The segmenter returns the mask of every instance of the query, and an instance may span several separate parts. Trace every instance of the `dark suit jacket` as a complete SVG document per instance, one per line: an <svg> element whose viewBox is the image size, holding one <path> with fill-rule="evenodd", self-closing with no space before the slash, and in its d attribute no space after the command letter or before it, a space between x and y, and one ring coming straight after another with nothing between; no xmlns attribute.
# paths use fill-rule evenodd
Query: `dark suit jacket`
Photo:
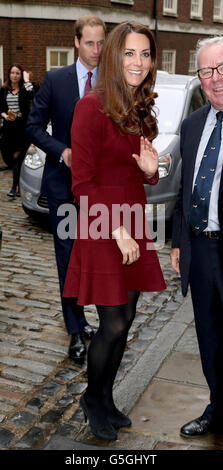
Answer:
<svg viewBox="0 0 223 470"><path fill-rule="evenodd" d="M33 105L28 118L26 130L27 134L33 143L46 152L46 161L44 169L42 188L43 193L57 198L63 200L69 197L71 189L71 174L69 168L63 163L59 162L60 156L66 147L71 147L70 140L70 132L74 109L77 101L79 100L79 93L76 69L76 64L71 65L54 71L46 72L44 79L37 94L36 94ZM48 122L51 121L52 127L52 136L50 136L46 130Z"/></svg>
<svg viewBox="0 0 223 470"><path fill-rule="evenodd" d="M172 239L172 248L180 248L180 266L182 286L182 291L183 295L187 294L189 279L189 274L191 258L191 240L189 223L190 205L195 164L198 148L205 123L211 106L208 104L192 113L188 118L184 120L181 130L181 146L182 170L181 187L177 198L174 216ZM223 177L221 176L220 188L219 193L218 209L219 221L222 234L223 232L223 212L222 208L223 196Z"/></svg>

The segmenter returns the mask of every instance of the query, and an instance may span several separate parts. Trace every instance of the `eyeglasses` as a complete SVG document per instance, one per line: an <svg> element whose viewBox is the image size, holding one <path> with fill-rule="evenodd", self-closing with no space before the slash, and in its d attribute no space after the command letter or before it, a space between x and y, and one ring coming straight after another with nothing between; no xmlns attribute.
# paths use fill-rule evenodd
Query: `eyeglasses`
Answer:
<svg viewBox="0 0 223 470"><path fill-rule="evenodd" d="M221 64L220 64L216 67L207 67L199 69L197 71L199 78L204 79L208 79L212 77L214 72L214 70L218 70L217 71L219 75L223 75L223 63Z"/></svg>

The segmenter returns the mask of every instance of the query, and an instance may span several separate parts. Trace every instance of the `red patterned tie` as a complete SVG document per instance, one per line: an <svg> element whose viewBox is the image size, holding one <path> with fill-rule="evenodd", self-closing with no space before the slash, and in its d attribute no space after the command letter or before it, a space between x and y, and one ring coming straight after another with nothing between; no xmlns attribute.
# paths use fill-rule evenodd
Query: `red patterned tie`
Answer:
<svg viewBox="0 0 223 470"><path fill-rule="evenodd" d="M85 85L84 92L84 96L91 88L91 79L92 75L93 75L91 71L88 72L88 77Z"/></svg>

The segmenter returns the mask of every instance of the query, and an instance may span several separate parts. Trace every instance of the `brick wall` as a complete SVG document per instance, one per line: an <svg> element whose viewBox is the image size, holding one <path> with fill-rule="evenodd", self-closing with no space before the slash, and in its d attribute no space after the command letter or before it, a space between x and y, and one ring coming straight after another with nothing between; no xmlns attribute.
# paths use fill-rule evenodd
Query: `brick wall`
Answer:
<svg viewBox="0 0 223 470"><path fill-rule="evenodd" d="M196 46L197 40L205 36L194 34L171 33L169 32L161 32L158 36L157 46L158 54L158 67L161 68L162 62L162 50L169 49L176 50L176 68L175 72L182 74L188 74L189 66L189 50L195 50Z"/></svg>
<svg viewBox="0 0 223 470"><path fill-rule="evenodd" d="M203 0L203 15L202 20L198 19L190 19L191 0L178 0L177 17L172 17L168 15L163 15L163 0L158 0L158 15L159 19L167 19L170 21L185 22L193 24L196 23L200 24L202 22L206 24L213 24L213 14L214 0Z"/></svg>
<svg viewBox="0 0 223 470"><path fill-rule="evenodd" d="M118 9L124 10L123 9L129 10L130 9L134 11L146 11L153 12L153 0L135 0L134 5L123 4L119 3L114 3L109 0L83 0L79 1L73 0L38 0L38 3L44 5L60 5L64 6L71 5L78 6L78 3L80 6L97 7L103 7L113 9L113 8ZM33 4L37 3L36 0L24 0L19 3L29 4Z"/></svg>
<svg viewBox="0 0 223 470"><path fill-rule="evenodd" d="M71 47L75 46L74 45L73 37L74 39L74 22L58 21L34 20L13 19L9 20L0 18L0 24L1 36L0 43L4 48L4 70L6 75L8 67L15 62L19 63L26 69L31 69L34 75L34 79L38 82L42 80L46 67L46 46Z"/></svg>

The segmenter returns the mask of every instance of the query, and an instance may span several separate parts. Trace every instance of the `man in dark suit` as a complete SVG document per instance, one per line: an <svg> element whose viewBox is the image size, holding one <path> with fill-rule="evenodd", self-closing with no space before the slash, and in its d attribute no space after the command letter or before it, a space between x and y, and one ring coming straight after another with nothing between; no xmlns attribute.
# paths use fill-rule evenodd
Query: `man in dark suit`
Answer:
<svg viewBox="0 0 223 470"><path fill-rule="evenodd" d="M97 68L105 37L105 25L102 20L91 15L86 15L75 22L75 45L78 51L78 58L75 64L54 71L46 72L44 79L36 96L28 119L26 131L31 141L46 153L46 161L43 174L42 193L47 195L53 233L60 288L62 294L67 267L73 243L72 239L68 238L64 240L58 236L57 228L62 216L57 215L58 209L62 204L73 202L73 196L71 192L71 174L70 170L72 154L70 140L70 132L74 109L77 102L94 84L97 73ZM72 298L65 299L61 297L62 307L66 328L71 337L71 341L69 349L69 356L78 362L82 363L86 354L86 349L84 338L91 338L93 334L92 328L86 321L84 314L83 307L77 305L76 300ZM52 127L52 136L48 133L46 129L50 120Z"/></svg>
<svg viewBox="0 0 223 470"><path fill-rule="evenodd" d="M223 162L223 146L221 142L221 135L223 112L223 36L199 40L197 52L198 62L198 73L204 93L210 103L196 111L183 122L181 132L182 180L181 187L177 200L174 218L171 257L172 266L181 275L183 296L187 294L188 284L190 284L196 329L200 351L203 371L210 389L210 402L201 416L184 425L181 429L181 435L185 437L191 437L203 435L209 432L221 431L223 424L223 275L223 212L222 208L223 186L222 166Z"/></svg>

